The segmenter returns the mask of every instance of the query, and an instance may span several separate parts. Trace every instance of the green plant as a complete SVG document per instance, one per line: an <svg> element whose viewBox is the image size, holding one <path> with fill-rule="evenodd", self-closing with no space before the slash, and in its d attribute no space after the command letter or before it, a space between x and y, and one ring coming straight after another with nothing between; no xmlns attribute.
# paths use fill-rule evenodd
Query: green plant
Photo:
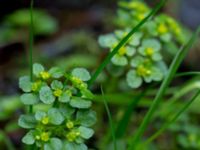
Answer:
<svg viewBox="0 0 200 150"><path fill-rule="evenodd" d="M87 149L87 147L84 143L84 141L92 136L94 132L90 127L96 122L96 113L91 110L91 103L90 99L93 99L93 94L89 91L85 82L91 78L87 70L83 68L77 68L73 69L71 73L65 73L60 69L56 67L51 68L49 71L45 71L44 67L39 64L33 64L33 71L34 77L32 83L29 76L21 77L19 81L19 86L25 93L21 95L21 102L25 105L37 105L42 103L44 109L39 109L36 107L33 108L33 113L28 114L20 116L19 120L19 124L22 128L29 129L28 133L23 137L22 141L26 144L31 145L35 144L36 146L46 150L52 149L56 149L60 150L63 146L66 149Z"/></svg>
<svg viewBox="0 0 200 150"><path fill-rule="evenodd" d="M131 37L125 45L121 47L115 56L111 59L112 65L120 67L122 66L126 73L126 80L129 87L133 88L137 88L141 86L143 82L149 83L153 81L160 81L164 78L166 70L166 65L165 61L162 56L166 54L165 48L166 49L165 45L171 43L169 44L175 45L184 43L185 35L183 34L181 26L174 20L170 17L163 14L161 15L154 16L151 20L147 21L145 25ZM151 9L142 2L138 1L133 1L129 2L120 2L119 5L121 7L118 11L118 16L116 19L118 23L120 28L123 28L123 30L117 30L112 33L105 35L100 36L98 41L100 45L104 48L108 48L111 50L116 46L119 41L125 37L130 30L129 28L136 25L149 13ZM119 24L122 22L124 24ZM123 76L124 74L119 75Z"/></svg>

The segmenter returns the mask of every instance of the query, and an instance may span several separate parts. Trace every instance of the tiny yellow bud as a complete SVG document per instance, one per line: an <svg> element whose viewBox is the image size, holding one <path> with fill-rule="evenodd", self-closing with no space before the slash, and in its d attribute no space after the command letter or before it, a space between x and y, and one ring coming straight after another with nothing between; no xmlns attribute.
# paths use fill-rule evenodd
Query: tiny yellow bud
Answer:
<svg viewBox="0 0 200 150"><path fill-rule="evenodd" d="M141 65L137 67L136 71L139 76L144 76L142 77L147 76L151 74L151 70L150 70L146 68L142 65Z"/></svg>
<svg viewBox="0 0 200 150"><path fill-rule="evenodd" d="M72 129L74 127L74 123L72 121L68 121L66 124L66 126L68 129Z"/></svg>
<svg viewBox="0 0 200 150"><path fill-rule="evenodd" d="M154 49L150 47L146 48L145 51L146 55L151 57L153 55L154 51Z"/></svg>
<svg viewBox="0 0 200 150"><path fill-rule="evenodd" d="M49 118L47 117L45 117L41 120L42 124L47 125L49 122Z"/></svg>
<svg viewBox="0 0 200 150"><path fill-rule="evenodd" d="M35 138L36 140L40 140L42 138L38 135L36 135Z"/></svg>
<svg viewBox="0 0 200 150"><path fill-rule="evenodd" d="M47 142L48 141L50 137L49 138L49 133L47 132L42 132L41 135L41 140L45 142Z"/></svg>
<svg viewBox="0 0 200 150"><path fill-rule="evenodd" d="M41 73L40 71L40 77L44 80L46 80L50 78L50 74L46 71L42 71Z"/></svg>
<svg viewBox="0 0 200 150"><path fill-rule="evenodd" d="M168 32L168 29L165 24L161 24L159 25L157 30L159 34L164 34Z"/></svg>
<svg viewBox="0 0 200 150"><path fill-rule="evenodd" d="M66 138L69 140L67 141L73 142L77 137L77 132L76 131L72 131L68 133L67 132Z"/></svg>
<svg viewBox="0 0 200 150"><path fill-rule="evenodd" d="M54 96L59 97L62 95L63 91L61 89L57 89L53 92Z"/></svg>
<svg viewBox="0 0 200 150"><path fill-rule="evenodd" d="M41 81L38 81L33 83L31 88L33 92L34 92L38 91L41 84Z"/></svg>
<svg viewBox="0 0 200 150"><path fill-rule="evenodd" d="M126 48L124 46L120 48L118 52L119 55L124 56L122 55L126 54Z"/></svg>

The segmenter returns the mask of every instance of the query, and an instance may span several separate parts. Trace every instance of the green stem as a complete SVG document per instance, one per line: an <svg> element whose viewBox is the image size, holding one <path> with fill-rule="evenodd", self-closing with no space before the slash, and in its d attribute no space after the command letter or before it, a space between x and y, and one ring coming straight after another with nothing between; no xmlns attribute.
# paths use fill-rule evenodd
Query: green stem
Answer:
<svg viewBox="0 0 200 150"><path fill-rule="evenodd" d="M30 30L29 43L29 47L30 45L29 50L29 62L30 74L30 78L32 82L33 80L33 37L34 39L33 35L34 37L33 30L33 8L34 0L31 0L30 9ZM33 111L33 107L31 104L29 107L29 113L32 113Z"/></svg>

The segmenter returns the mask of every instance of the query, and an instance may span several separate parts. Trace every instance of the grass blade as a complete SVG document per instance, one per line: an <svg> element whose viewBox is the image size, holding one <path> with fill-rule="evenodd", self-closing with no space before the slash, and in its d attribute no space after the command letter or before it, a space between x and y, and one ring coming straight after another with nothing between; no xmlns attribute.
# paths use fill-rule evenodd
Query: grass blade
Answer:
<svg viewBox="0 0 200 150"><path fill-rule="evenodd" d="M133 135L131 139L131 144L128 150L133 150L135 146L136 148L137 146L137 144L140 140L150 121L154 113L155 112L157 107L161 100L168 86L172 80L175 75L176 72L181 63L185 57L187 53L192 46L194 42L197 37L200 30L200 28L198 28L198 29L185 46L180 49L177 53L171 64L168 72L164 80L161 85L157 94L153 102L143 120L139 128L136 132L137 133Z"/></svg>
<svg viewBox="0 0 200 150"><path fill-rule="evenodd" d="M111 132L113 140L114 146L114 150L117 150L117 146L116 139L114 131L113 121L111 115L107 102L104 95L105 95L103 89L101 85L101 92L103 97L104 105L105 106L109 121Z"/></svg>
<svg viewBox="0 0 200 150"><path fill-rule="evenodd" d="M177 72L176 77L189 76L199 75L200 77L200 72L196 71L192 72L186 72L178 73Z"/></svg>
<svg viewBox="0 0 200 150"><path fill-rule="evenodd" d="M159 9L163 6L166 0L161 0L156 6L148 15L147 17L146 17L140 22L121 40L115 48L111 51L100 65L92 76L89 82L88 81L89 88L97 78L101 72L102 72L105 67L110 61L112 58L118 51L122 46L126 44L126 43L129 39L143 24L151 17L156 14Z"/></svg>
<svg viewBox="0 0 200 150"><path fill-rule="evenodd" d="M199 95L200 97L200 90L198 90L196 94L192 97L192 99L185 104L180 110L179 112L178 110L178 113L174 115L174 117L168 122L163 125L160 129L161 130L159 130L148 139L144 144L146 145L150 143L151 142L167 129L170 125L174 123L183 112L198 98Z"/></svg>

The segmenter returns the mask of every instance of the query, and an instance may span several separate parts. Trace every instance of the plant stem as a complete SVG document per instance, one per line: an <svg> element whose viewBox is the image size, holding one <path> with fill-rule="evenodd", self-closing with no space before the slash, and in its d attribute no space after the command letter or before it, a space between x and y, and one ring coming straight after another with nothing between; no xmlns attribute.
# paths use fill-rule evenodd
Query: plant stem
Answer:
<svg viewBox="0 0 200 150"><path fill-rule="evenodd" d="M33 80L33 41L34 37L32 36L34 36L33 29L33 8L34 0L31 0L30 7L30 28L29 43L29 62L30 74L30 78L32 82ZM29 113L32 113L33 111L33 107L31 104L29 107Z"/></svg>

